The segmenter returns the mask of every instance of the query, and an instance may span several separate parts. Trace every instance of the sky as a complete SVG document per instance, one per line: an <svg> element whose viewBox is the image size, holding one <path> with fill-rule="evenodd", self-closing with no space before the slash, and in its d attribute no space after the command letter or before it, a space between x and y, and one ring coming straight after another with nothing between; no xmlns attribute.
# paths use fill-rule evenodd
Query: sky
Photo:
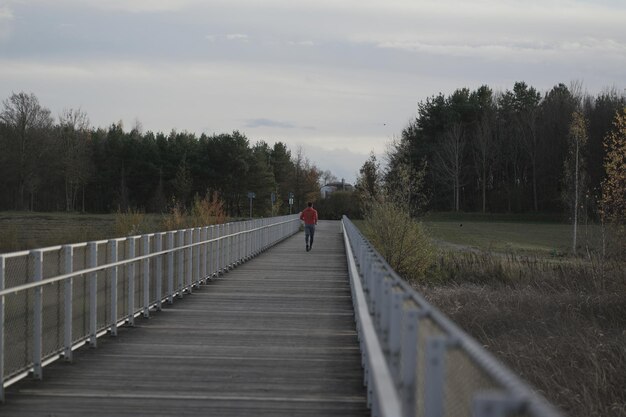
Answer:
<svg viewBox="0 0 626 417"><path fill-rule="evenodd" d="M464 87L474 89L485 84L500 92L512 88L515 81L523 81L545 93L557 84L580 81L589 93L596 94L611 86L621 91L626 87L626 0L314 0L0 0L0 101L19 91L33 93L56 117L66 109L82 109L94 127L105 127L121 120L128 131L139 123L145 132L189 131L198 135L241 131L251 141L286 142L294 155L299 147L316 166L352 183L371 151L381 158L388 145L417 114L417 104L430 96Z"/></svg>

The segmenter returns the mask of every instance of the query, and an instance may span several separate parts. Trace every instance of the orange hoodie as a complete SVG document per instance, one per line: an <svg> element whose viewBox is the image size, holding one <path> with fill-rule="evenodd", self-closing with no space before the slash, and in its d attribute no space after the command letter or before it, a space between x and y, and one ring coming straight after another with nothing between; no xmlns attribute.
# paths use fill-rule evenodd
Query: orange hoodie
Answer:
<svg viewBox="0 0 626 417"><path fill-rule="evenodd" d="M306 225L316 225L318 220L318 216L317 212L314 208L310 207L306 207L301 213L300 216L300 220L303 220Z"/></svg>

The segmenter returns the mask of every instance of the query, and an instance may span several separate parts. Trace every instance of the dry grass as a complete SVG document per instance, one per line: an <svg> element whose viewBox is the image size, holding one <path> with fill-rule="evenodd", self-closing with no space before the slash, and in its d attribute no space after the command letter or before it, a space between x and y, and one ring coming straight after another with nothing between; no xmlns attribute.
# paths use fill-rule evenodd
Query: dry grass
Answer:
<svg viewBox="0 0 626 417"><path fill-rule="evenodd" d="M113 236L115 224L115 215L106 215L63 213L11 212L1 212L0 217L0 253L58 245L110 238Z"/></svg>
<svg viewBox="0 0 626 417"><path fill-rule="evenodd" d="M207 195L203 198L196 196L190 211L180 204L175 202L170 210L170 212L163 217L161 224L163 230L175 230L193 227L199 227L225 223L228 219L223 206L223 202L217 193L213 193L211 196Z"/></svg>
<svg viewBox="0 0 626 417"><path fill-rule="evenodd" d="M64 244L76 243L170 230L174 230L223 223L228 220L217 194L203 199L196 199L192 208L188 213L183 206L175 205L167 215L147 214L137 210L107 214L51 213L25 212L0 212L0 253L5 253L22 250L27 250Z"/></svg>
<svg viewBox="0 0 626 417"><path fill-rule="evenodd" d="M132 236L144 233L146 229L145 224L145 213L139 210L130 209L125 212L118 211L115 216L114 237L122 236Z"/></svg>
<svg viewBox="0 0 626 417"><path fill-rule="evenodd" d="M598 258L587 261L576 259L558 262L551 260L513 256L502 256L485 253L456 253L441 255L436 280L418 288L435 305L500 358L550 400L571 416L626 416L626 300L626 267L622 261L609 261Z"/></svg>

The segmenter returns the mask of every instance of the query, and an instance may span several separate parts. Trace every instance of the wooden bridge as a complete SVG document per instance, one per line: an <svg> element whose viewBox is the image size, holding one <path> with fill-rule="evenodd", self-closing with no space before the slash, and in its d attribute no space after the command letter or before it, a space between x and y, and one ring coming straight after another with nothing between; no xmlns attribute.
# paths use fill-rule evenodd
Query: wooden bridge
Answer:
<svg viewBox="0 0 626 417"><path fill-rule="evenodd" d="M360 352L356 332L343 240L338 222L320 222L313 251L305 252L303 235L296 235L219 278L197 288L189 295L147 318L137 318L134 327L119 327L118 336L100 339L97 349L84 348L75 352L73 363L58 362L46 368L45 380L16 384L6 391L6 402L0 409L1 416L128 416L133 415L170 416L175 415L196 416L275 416L320 415L363 416L368 414Z"/></svg>
<svg viewBox="0 0 626 417"><path fill-rule="evenodd" d="M312 252L307 252L297 216L288 216L4 254L0 258L0 416L275 416L506 417L557 417L561 414L429 303L392 270L349 220L319 222Z"/></svg>

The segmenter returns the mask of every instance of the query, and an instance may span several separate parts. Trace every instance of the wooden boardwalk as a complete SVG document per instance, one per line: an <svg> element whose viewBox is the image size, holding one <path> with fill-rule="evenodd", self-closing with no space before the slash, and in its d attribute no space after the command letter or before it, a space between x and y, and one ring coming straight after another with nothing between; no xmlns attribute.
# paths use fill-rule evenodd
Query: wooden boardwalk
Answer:
<svg viewBox="0 0 626 417"><path fill-rule="evenodd" d="M73 364L58 362L44 369L44 381L23 381L9 388L5 404L0 406L0 416L291 416L368 416L359 348L355 329L344 248L338 222L320 222L313 250L305 253L303 233L299 233L245 264L200 288L147 319L137 319L135 328L120 328L118 337L104 337L98 340L98 349L81 348L76 352Z"/></svg>

